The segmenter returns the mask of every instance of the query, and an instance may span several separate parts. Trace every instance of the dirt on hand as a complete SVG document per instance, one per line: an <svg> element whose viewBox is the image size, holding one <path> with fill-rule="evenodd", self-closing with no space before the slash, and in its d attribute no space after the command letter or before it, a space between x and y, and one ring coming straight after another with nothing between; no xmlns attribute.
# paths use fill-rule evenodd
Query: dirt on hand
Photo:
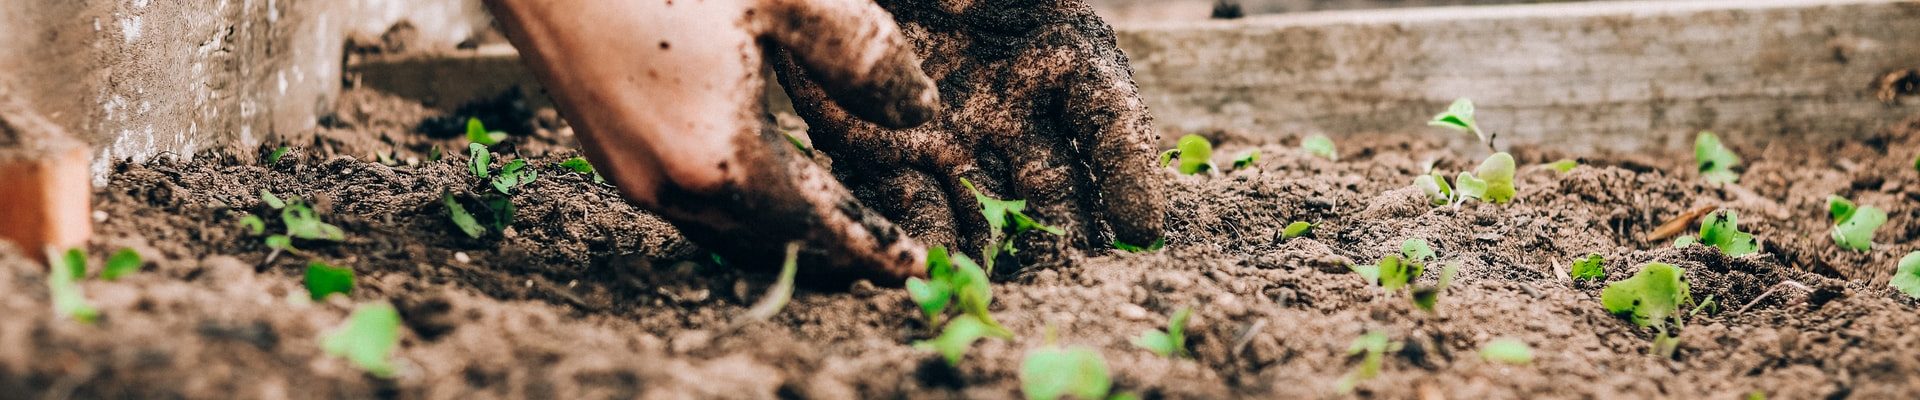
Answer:
<svg viewBox="0 0 1920 400"><path fill-rule="evenodd" d="M563 150L495 155L528 159L541 176L512 194L519 211L508 230L470 239L448 220L440 194L485 185L468 171L463 151L431 159L432 138L404 146L360 139L407 132L342 122L269 164L252 149L208 151L185 163L170 157L116 165L110 184L96 193L95 266L112 250L132 247L149 260L140 272L113 282L90 277L79 284L101 317L90 325L53 317L45 269L15 249L0 250L0 392L26 397L349 398L531 397L536 398L1019 398L1018 367L1051 326L1061 344L1091 346L1112 366L1115 389L1154 398L1328 398L1363 358L1346 351L1356 337L1377 330L1403 346L1385 355L1380 376L1357 384L1355 395L1380 398L1734 398L1761 391L1771 398L1903 398L1920 391L1916 302L1886 285L1897 258L1920 247L1920 176L1911 168L1920 122L1844 143L1810 131L1805 142L1746 142L1736 133L1723 137L1747 161L1739 185L1710 186L1696 176L1688 148L1652 154L1568 154L1549 147L1523 146L1510 150L1521 163L1515 203L1433 207L1410 183L1429 163L1445 173L1471 169L1481 158L1449 151L1460 136L1335 135L1340 161L1312 157L1297 149L1295 134L1214 133L1224 154L1259 147L1263 161L1219 176L1167 176L1166 249L1142 254L1097 251L1059 262L1030 264L995 283L993 313L1017 338L982 340L955 367L912 343L935 335L903 290L858 282L846 287L802 287L784 311L768 321L726 330L774 281L763 269L719 264L658 219L629 206L611 188L553 165L573 154ZM1656 260L1684 268L1696 301L1715 301L1687 320L1673 359L1647 355L1655 333L1601 308L1599 291ZM355 304L394 303L404 323L394 378L377 378L322 350L318 338L341 324ZM1347 269L1393 253L1409 237L1428 240L1441 262L1459 262L1459 275L1431 313L1415 309L1402 294L1388 294ZM310 200L320 217L347 232L345 241L296 241L304 254L262 264L271 250L237 219L268 212L259 190ZM1762 253L1731 259L1710 248L1645 242L1644 235L1676 216L1705 204L1739 211L1741 228L1762 239ZM1824 196L1835 193L1890 213L1868 252L1841 251L1828 237ZM1193 359L1158 357L1129 343L1182 306L1195 310L1187 333ZM308 302L301 276L309 259L352 268L360 275L352 295ZM1533 349L1533 362L1514 366L1484 360L1478 349L1495 338L1519 339ZM427 116L394 117L391 99L362 108L369 96L340 105L367 120L411 126ZM1605 256L1606 277L1596 282L1571 282L1565 266L1590 252ZM1293 220L1318 224L1304 237L1285 239L1280 229ZM1583 165L1563 174L1537 164L1574 157ZM399 150L393 166L362 156L376 149ZM1043 209L1034 214L1045 223L1061 217ZM565 141L536 135L509 141Z"/></svg>

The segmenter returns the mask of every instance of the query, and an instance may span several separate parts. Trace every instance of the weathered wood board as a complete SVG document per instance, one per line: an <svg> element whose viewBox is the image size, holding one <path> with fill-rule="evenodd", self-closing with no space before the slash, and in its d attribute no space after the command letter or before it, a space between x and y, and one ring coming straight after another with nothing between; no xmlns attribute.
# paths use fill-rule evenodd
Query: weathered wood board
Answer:
<svg viewBox="0 0 1920 400"><path fill-rule="evenodd" d="M1263 16L1232 20L1120 25L1118 39L1132 60L1135 76L1165 135L1208 129L1236 129L1256 135L1426 131L1425 121L1457 97L1471 97L1480 107L1480 122L1507 143L1526 142L1628 150L1685 143L1696 130L1718 130L1728 136L1760 139L1778 134L1861 135L1916 112L1915 106L1880 103L1869 84L1889 70L1920 66L1920 3L1884 0L1715 0L1606 2L1322 12ZM474 89L534 85L509 48L372 60L349 66L350 75L369 87L446 103L485 96Z"/></svg>

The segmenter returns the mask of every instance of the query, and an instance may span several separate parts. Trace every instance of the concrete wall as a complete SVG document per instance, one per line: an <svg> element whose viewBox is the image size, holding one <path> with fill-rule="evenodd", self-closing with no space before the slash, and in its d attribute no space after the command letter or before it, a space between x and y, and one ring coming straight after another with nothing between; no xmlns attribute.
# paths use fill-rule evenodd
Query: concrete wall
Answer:
<svg viewBox="0 0 1920 400"><path fill-rule="evenodd" d="M420 28L422 44L448 46L469 36L478 25L486 23L477 4L468 0L116 0L0 0L0 84L14 89L41 113L96 146L94 168L98 182L111 159L140 159L167 152L189 157L200 148L227 143L251 145L270 135L313 127L316 111L328 104L338 90L343 41L348 32L380 32L401 18L411 19Z"/></svg>

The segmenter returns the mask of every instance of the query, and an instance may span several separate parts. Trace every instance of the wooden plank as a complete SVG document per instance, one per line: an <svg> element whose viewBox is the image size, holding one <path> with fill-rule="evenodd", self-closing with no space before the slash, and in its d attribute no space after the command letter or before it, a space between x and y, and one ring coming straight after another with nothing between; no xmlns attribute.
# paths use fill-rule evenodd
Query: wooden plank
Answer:
<svg viewBox="0 0 1920 400"><path fill-rule="evenodd" d="M1416 131L1455 97L1471 97L1479 104L1480 123L1514 141L1623 149L1684 144L1694 130L1713 129L1737 136L1782 134L1859 135L1913 114L1912 106L1885 106L1875 98L1869 84L1889 70L1920 65L1920 7L1911 2L1851 0L1794 1L1788 0L1617 2L1412 9L1279 15L1231 21L1134 26L1119 33L1122 46L1131 54L1137 80L1162 126L1176 132L1225 126L1259 133Z"/></svg>
<svg viewBox="0 0 1920 400"><path fill-rule="evenodd" d="M1625 150L1690 144L1692 132L1709 128L1743 140L1790 134L1857 136L1915 113L1914 105L1880 103L1870 84L1890 70L1920 66L1920 3L1883 0L1708 0L1603 2L1319 12L1212 21L1179 21L1119 26L1119 39L1164 136L1209 129L1233 129L1255 134L1390 132L1427 132L1424 122L1457 97L1471 97L1479 106L1481 123L1510 143L1552 143L1576 149L1605 148ZM477 83L504 87L533 85L508 48L361 62L348 69L369 87L446 102Z"/></svg>
<svg viewBox="0 0 1920 400"><path fill-rule="evenodd" d="M1584 0L1225 0L1228 4L1237 5L1245 16L1265 14L1319 11L1474 5L1541 3ZM1165 21L1195 21L1209 19L1220 0L1086 0L1104 19L1116 24L1130 24L1140 22Z"/></svg>

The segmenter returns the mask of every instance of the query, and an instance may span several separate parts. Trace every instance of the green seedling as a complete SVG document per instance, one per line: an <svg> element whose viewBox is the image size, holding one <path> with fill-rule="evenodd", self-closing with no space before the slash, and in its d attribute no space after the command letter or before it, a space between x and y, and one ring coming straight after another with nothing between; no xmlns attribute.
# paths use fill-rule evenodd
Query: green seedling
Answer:
<svg viewBox="0 0 1920 400"><path fill-rule="evenodd" d="M131 249L122 249L110 256L100 275L102 279L112 281L138 272L143 264L141 256L135 251Z"/></svg>
<svg viewBox="0 0 1920 400"><path fill-rule="evenodd" d="M927 340L915 342L914 346L920 350L934 351L942 355L949 365L957 366L971 346L980 339L987 337L991 334L992 328L971 315L961 315L954 318L946 324L940 336Z"/></svg>
<svg viewBox="0 0 1920 400"><path fill-rule="evenodd" d="M1454 200L1455 204L1462 203L1464 199L1483 199L1488 190L1489 184L1487 181L1477 178L1473 173L1463 171L1456 178L1454 182L1456 198Z"/></svg>
<svg viewBox="0 0 1920 400"><path fill-rule="evenodd" d="M1303 138L1301 142L1301 148L1309 154L1334 161L1338 161L1338 154L1334 143L1328 136L1321 134L1313 134Z"/></svg>
<svg viewBox="0 0 1920 400"><path fill-rule="evenodd" d="M1139 246L1130 244L1117 240L1112 243L1113 247L1120 250L1135 253L1155 252L1164 248L1165 243L1165 239L1161 238L1146 246Z"/></svg>
<svg viewBox="0 0 1920 400"><path fill-rule="evenodd" d="M606 181L584 157L572 157L560 163L559 166L580 174L591 176L594 183L600 183L604 184Z"/></svg>
<svg viewBox="0 0 1920 400"><path fill-rule="evenodd" d="M392 166L396 166L401 163L393 157L392 152L380 152L376 154L378 162L383 165Z"/></svg>
<svg viewBox="0 0 1920 400"><path fill-rule="evenodd" d="M239 224L253 234L258 235L264 233L266 228L264 220L255 215L246 215L239 220Z"/></svg>
<svg viewBox="0 0 1920 400"><path fill-rule="evenodd" d="M1433 205L1461 204L1466 199L1475 199L1497 204L1503 204L1512 200L1517 193L1513 182L1516 172L1516 164L1511 155L1504 152L1497 152L1486 159L1472 172L1461 172L1455 179L1452 185L1448 184L1446 178L1437 171L1415 178L1414 185L1422 189Z"/></svg>
<svg viewBox="0 0 1920 400"><path fill-rule="evenodd" d="M1515 161L1509 153L1499 152L1488 157L1475 171L1476 177L1484 181L1486 185L1481 198L1485 201L1496 204L1502 204L1510 201L1516 194L1513 180L1515 176Z"/></svg>
<svg viewBox="0 0 1920 400"><path fill-rule="evenodd" d="M1422 189L1423 193L1427 195L1431 205L1440 206L1451 204L1455 201L1455 195L1453 189L1444 176L1442 176L1437 172L1431 172L1427 175L1423 175L1415 178L1414 185Z"/></svg>
<svg viewBox="0 0 1920 400"><path fill-rule="evenodd" d="M784 135L791 145L803 154L810 155L812 154L812 149L807 146L808 145L796 136L790 133L785 133Z"/></svg>
<svg viewBox="0 0 1920 400"><path fill-rule="evenodd" d="M50 269L48 276L48 285L55 316L59 318L70 318L75 321L89 324L95 322L99 315L99 311L88 303L78 281L84 277L87 263L85 251L75 247L62 254L50 254L48 260L60 260L59 267ZM49 253L57 253L53 250L49 249Z"/></svg>
<svg viewBox="0 0 1920 400"><path fill-rule="evenodd" d="M296 196L284 199L263 188L260 193L261 201L271 208L280 210L284 232L267 235L262 242L273 251L266 257L264 263L271 263L282 252L300 254L299 250L293 246L293 239L332 241L341 241L345 239L343 230L336 226L322 221L307 202ZM267 229L264 220L256 216L249 216L241 219L240 224L256 234L267 234Z"/></svg>
<svg viewBox="0 0 1920 400"><path fill-rule="evenodd" d="M1381 267L1378 263L1370 265L1350 265L1349 269L1362 277L1369 285L1380 285ZM1400 262L1397 256L1390 255L1386 258L1393 258L1393 262ZM1383 264L1387 262L1384 257L1381 262Z"/></svg>
<svg viewBox="0 0 1920 400"><path fill-rule="evenodd" d="M1898 261L1896 271L1889 283L1892 287L1913 298L1920 299L1920 251L1914 251L1904 256Z"/></svg>
<svg viewBox="0 0 1920 400"><path fill-rule="evenodd" d="M1444 266L1436 284L1429 286L1419 286L1410 291L1410 298L1417 308L1430 313L1434 312L1439 300L1451 284L1457 273L1458 263L1451 263Z"/></svg>
<svg viewBox="0 0 1920 400"><path fill-rule="evenodd" d="M1722 144L1719 138L1711 132L1701 131L1696 138L1695 147L1695 155L1699 173L1708 183L1721 184L1735 183L1740 175L1732 169L1741 163L1739 156Z"/></svg>
<svg viewBox="0 0 1920 400"><path fill-rule="evenodd" d="M261 189L260 194L261 200L272 209L283 209L288 205L285 201L276 195L265 189Z"/></svg>
<svg viewBox="0 0 1920 400"><path fill-rule="evenodd" d="M469 144L469 161L468 165L469 171L475 176L479 178L486 179L490 178L491 164L491 152L486 145L478 142Z"/></svg>
<svg viewBox="0 0 1920 400"><path fill-rule="evenodd" d="M1556 161L1543 165L1546 167L1560 173L1567 173L1579 165L1578 161L1571 159L1564 159Z"/></svg>
<svg viewBox="0 0 1920 400"><path fill-rule="evenodd" d="M443 204L447 209L450 220L463 232L472 238L479 238L485 235L488 231L486 227L480 224L474 216L449 193L443 193Z"/></svg>
<svg viewBox="0 0 1920 400"><path fill-rule="evenodd" d="M537 178L538 174L536 170L527 167L527 161L520 159L516 159L503 166L498 173L491 180L491 186L502 194L511 194L512 189L532 182Z"/></svg>
<svg viewBox="0 0 1920 400"><path fill-rule="evenodd" d="M1400 351L1403 343L1391 340L1386 333L1379 331L1371 331L1354 340L1347 350L1348 355L1364 355L1360 364L1347 374L1341 378L1337 385L1338 393L1345 394L1350 393L1361 383L1378 376L1382 370L1386 353Z"/></svg>
<svg viewBox="0 0 1920 400"><path fill-rule="evenodd" d="M994 320L988 310L992 297L990 282L985 271L963 254L950 253L943 246L936 246L928 250L928 279L910 278L907 285L910 296L928 318L929 326L937 325L938 319L950 306L957 305L963 314L972 315L988 327L990 337L1012 338L1012 333Z"/></svg>
<svg viewBox="0 0 1920 400"><path fill-rule="evenodd" d="M1233 169L1237 170L1252 167L1258 162L1261 153L1259 149L1251 149L1236 155L1232 164Z"/></svg>
<svg viewBox="0 0 1920 400"><path fill-rule="evenodd" d="M1656 328L1656 336L1648 353L1669 358L1679 344L1678 338L1669 326L1676 328L1684 324L1684 316L1679 314L1681 307L1692 302L1683 269L1662 263L1650 263L1642 266L1639 272L1630 278L1612 283L1602 291L1602 305L1608 312L1626 317L1638 326Z"/></svg>
<svg viewBox="0 0 1920 400"><path fill-rule="evenodd" d="M1682 235L1675 238L1672 247L1677 248L1682 248L1693 245L1698 243L1698 238L1694 235Z"/></svg>
<svg viewBox="0 0 1920 400"><path fill-rule="evenodd" d="M780 312L790 301L795 289L795 280L797 272L797 259L801 246L801 242L795 241L788 243L783 263L776 281L768 290L761 299L754 304L749 310L736 319L732 325L736 327L742 326L746 323L769 320Z"/></svg>
<svg viewBox="0 0 1920 400"><path fill-rule="evenodd" d="M1458 98L1450 105L1447 110L1437 114L1427 125L1450 129L1462 132L1472 133L1482 142L1490 142L1490 137L1477 124L1474 117L1475 107L1469 98Z"/></svg>
<svg viewBox="0 0 1920 400"><path fill-rule="evenodd" d="M1887 221L1887 213L1871 206L1857 206L1852 202L1836 195L1829 195L1828 200L1828 207L1835 224L1830 233L1835 243L1846 249L1864 252L1871 248L1874 231Z"/></svg>
<svg viewBox="0 0 1920 400"><path fill-rule="evenodd" d="M1697 239L1700 243L1718 248L1722 253L1730 257L1738 257L1757 252L1759 248L1758 241L1750 234L1739 230L1737 224L1737 213L1730 210L1720 210L1709 214L1703 222Z"/></svg>
<svg viewBox="0 0 1920 400"><path fill-rule="evenodd" d="M356 275L352 268L340 267L334 267L318 261L312 261L307 267L305 274L305 285L313 301L321 301L334 294L351 295Z"/></svg>
<svg viewBox="0 0 1920 400"><path fill-rule="evenodd" d="M1198 135L1188 134L1179 139L1175 149L1161 154L1162 165L1173 165L1181 174L1190 175L1215 169L1211 161L1212 153L1212 144L1206 139Z"/></svg>
<svg viewBox="0 0 1920 400"><path fill-rule="evenodd" d="M358 305L342 326L323 336L321 345L325 352L334 356L342 357L363 370L378 377L389 378L397 372L391 356L399 344L401 319L395 308L386 302Z"/></svg>
<svg viewBox="0 0 1920 400"><path fill-rule="evenodd" d="M1069 396L1080 399L1108 399L1112 383L1107 364L1096 350L1083 346L1062 347L1050 345L1029 351L1022 363L1019 373L1022 391L1028 400L1051 400Z"/></svg>
<svg viewBox="0 0 1920 400"><path fill-rule="evenodd" d="M440 161L443 157L443 151L440 145L436 144L430 148L429 155L429 161Z"/></svg>
<svg viewBox="0 0 1920 400"><path fill-rule="evenodd" d="M1585 280L1598 280L1605 277L1605 271L1604 266L1605 260L1600 254L1594 253L1590 254L1573 262L1570 271L1570 275L1571 279L1576 281Z"/></svg>
<svg viewBox="0 0 1920 400"><path fill-rule="evenodd" d="M1296 221L1289 224L1282 230L1282 239L1292 239L1308 234L1315 224L1303 221Z"/></svg>
<svg viewBox="0 0 1920 400"><path fill-rule="evenodd" d="M276 164L290 151L290 147L284 146L280 146L268 154L266 158L267 164Z"/></svg>
<svg viewBox="0 0 1920 400"><path fill-rule="evenodd" d="M1436 254L1425 239L1419 238L1410 238L1403 241L1401 248L1401 252L1407 259L1417 263L1423 264L1435 258Z"/></svg>
<svg viewBox="0 0 1920 400"><path fill-rule="evenodd" d="M505 139L507 135L503 132L490 131L484 127L481 121L476 118L469 118L466 128L466 135L468 140L473 143L488 146L492 146Z"/></svg>
<svg viewBox="0 0 1920 400"><path fill-rule="evenodd" d="M1376 283L1389 292L1395 292L1407 286L1423 273L1426 263L1435 258L1435 254L1424 239L1412 238L1402 242L1401 253L1383 256L1377 264L1354 266L1349 268L1367 279L1371 283Z"/></svg>
<svg viewBox="0 0 1920 400"><path fill-rule="evenodd" d="M1191 354L1186 347L1186 341L1185 328L1192 312L1191 307L1182 307L1170 316L1168 326L1164 331L1151 329L1144 332L1132 341L1135 346L1142 348L1162 357L1173 357L1190 358Z"/></svg>
<svg viewBox="0 0 1920 400"><path fill-rule="evenodd" d="M1037 230L1063 236L1065 232L1059 228L1042 224L1024 213L1026 206L1026 200L1001 200L987 196L977 189L970 181L963 178L962 183L970 190L981 205L981 213L988 223L990 229L996 236L995 242L999 243L999 249L1009 254L1017 253L1013 239L1019 235L1031 230ZM994 258L990 254L987 261L990 265Z"/></svg>
<svg viewBox="0 0 1920 400"><path fill-rule="evenodd" d="M1480 354L1485 360L1515 365L1522 365L1530 363L1533 358L1532 350L1526 343L1518 339L1506 338L1499 338L1484 344L1480 350Z"/></svg>

